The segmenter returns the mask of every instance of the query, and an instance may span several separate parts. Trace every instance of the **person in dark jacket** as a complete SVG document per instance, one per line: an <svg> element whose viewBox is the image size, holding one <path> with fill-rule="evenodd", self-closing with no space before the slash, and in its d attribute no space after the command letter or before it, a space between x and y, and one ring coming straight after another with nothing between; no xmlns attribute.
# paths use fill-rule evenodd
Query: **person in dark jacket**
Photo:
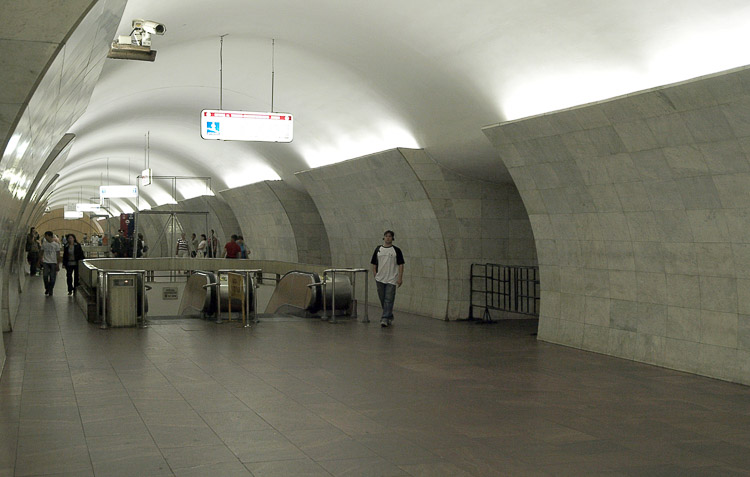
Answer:
<svg viewBox="0 0 750 477"><path fill-rule="evenodd" d="M79 282L79 274L78 270L79 262L85 259L82 248L75 235L71 233L67 235L67 243L63 250L63 264L66 268L68 295L73 295Z"/></svg>

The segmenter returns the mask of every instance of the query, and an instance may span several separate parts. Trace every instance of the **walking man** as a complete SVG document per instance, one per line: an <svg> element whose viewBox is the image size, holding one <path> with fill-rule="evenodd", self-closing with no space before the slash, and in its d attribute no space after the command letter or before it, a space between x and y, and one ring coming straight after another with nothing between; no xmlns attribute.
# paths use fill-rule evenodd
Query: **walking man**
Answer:
<svg viewBox="0 0 750 477"><path fill-rule="evenodd" d="M405 262L401 250L392 243L395 237L394 232L390 230L386 230L384 234L384 244L375 248L371 261L372 267L376 283L378 294L381 304L383 310L381 320L381 327L387 327L391 325L393 321L393 307L395 299L396 289L402 285L404 266Z"/></svg>
<svg viewBox="0 0 750 477"><path fill-rule="evenodd" d="M45 287L45 295L52 296L56 280L56 276L59 269L59 253L61 249L60 243L54 240L53 232L47 230L44 234L44 239L42 245L42 252L43 256L42 260L43 270L43 279Z"/></svg>

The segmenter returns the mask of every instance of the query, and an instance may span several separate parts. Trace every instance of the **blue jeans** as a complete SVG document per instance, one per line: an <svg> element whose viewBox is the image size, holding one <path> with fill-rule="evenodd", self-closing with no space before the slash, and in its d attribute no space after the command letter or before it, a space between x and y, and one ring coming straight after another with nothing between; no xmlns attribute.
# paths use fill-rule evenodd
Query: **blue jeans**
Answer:
<svg viewBox="0 0 750 477"><path fill-rule="evenodd" d="M395 299L396 289L396 285L383 283L376 281L378 294L383 310L381 319L393 320L393 307Z"/></svg>
<svg viewBox="0 0 750 477"><path fill-rule="evenodd" d="M57 274L56 263L49 263L43 262L43 279L45 287L45 292L51 294L54 288Z"/></svg>

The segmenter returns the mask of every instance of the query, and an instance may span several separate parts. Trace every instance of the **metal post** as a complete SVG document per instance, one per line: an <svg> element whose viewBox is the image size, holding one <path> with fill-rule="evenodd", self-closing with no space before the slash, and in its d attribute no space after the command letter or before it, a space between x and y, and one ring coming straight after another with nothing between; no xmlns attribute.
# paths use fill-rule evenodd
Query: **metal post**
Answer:
<svg viewBox="0 0 750 477"><path fill-rule="evenodd" d="M363 323L368 323L370 322L368 312L368 299L369 277L369 270L365 269L365 312L364 316Z"/></svg>
<svg viewBox="0 0 750 477"><path fill-rule="evenodd" d="M336 311L335 307L336 285L336 272L334 269L332 272L332 301L331 299L332 305L331 317L330 322L332 323L336 323L336 319L335 315Z"/></svg>
<svg viewBox="0 0 750 477"><path fill-rule="evenodd" d="M106 320L107 316L106 283L106 271L102 270L98 270L98 275L100 283L99 290L99 294L101 294L101 303L102 307L101 310L102 316L100 328L103 329L107 329L107 324Z"/></svg>
<svg viewBox="0 0 750 477"><path fill-rule="evenodd" d="M321 290L323 298L323 315L321 319L326 320L327 320L327 306L326 287L327 287L326 283L327 271L323 271L323 276L321 282ZM278 286L278 282L277 280L277 284Z"/></svg>
<svg viewBox="0 0 750 477"><path fill-rule="evenodd" d="M216 284L217 302L217 315L216 324L222 324L221 315L221 294L220 290L221 282L221 271L219 270L216 274L217 280Z"/></svg>
<svg viewBox="0 0 750 477"><path fill-rule="evenodd" d="M254 286L254 282L253 278L249 275L247 271L245 273L245 286L246 284L245 293L245 304L243 308L243 312L250 298L250 286ZM249 320L246 320L244 327L246 328L250 327ZM254 320L255 318L255 312L254 314Z"/></svg>
<svg viewBox="0 0 750 477"><path fill-rule="evenodd" d="M146 319L146 299L147 301L146 292L146 272L144 271L138 273L141 278L142 295L141 306L141 328L145 328L149 326L148 325Z"/></svg>
<svg viewBox="0 0 750 477"><path fill-rule="evenodd" d="M357 317L357 311L356 288L356 276L357 270L352 270L350 274L350 278L352 283L352 311L351 315L353 319Z"/></svg>
<svg viewBox="0 0 750 477"><path fill-rule="evenodd" d="M256 282L257 277L257 273L253 273L251 277L252 284L253 288L253 309L254 323L259 323L258 313L257 312L258 292L259 286ZM262 278L262 271L261 276Z"/></svg>

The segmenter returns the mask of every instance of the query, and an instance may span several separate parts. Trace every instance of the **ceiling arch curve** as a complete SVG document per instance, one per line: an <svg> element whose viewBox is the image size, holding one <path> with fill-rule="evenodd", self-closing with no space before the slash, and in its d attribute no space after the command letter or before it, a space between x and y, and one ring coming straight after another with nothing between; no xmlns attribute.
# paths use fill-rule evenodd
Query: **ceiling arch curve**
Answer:
<svg viewBox="0 0 750 477"><path fill-rule="evenodd" d="M559 3L537 0L526 2L470 0L461 3L407 2L321 2L219 0L210 3L196 2L129 0L117 32L128 33L132 18L149 18L166 24L166 35L153 37L153 46L158 52L155 63L107 59L86 111L69 130L77 136L51 197L56 205L67 202L76 184L98 185L96 174L86 174L85 167L93 158L110 157L124 163L110 166L120 181L133 180L144 159L144 134L150 133L150 163L156 175L210 176L213 192L264 180L281 179L298 188L296 172L397 147L422 148L441 165L470 177L510 182L509 174L480 129L486 125L597 100L750 63L750 50L740 46L750 40L750 7L745 0L718 0L709 7L701 0L685 0L677 10L669 0L638 0L616 4L580 0ZM223 109L291 112L295 117L295 139L289 144L204 141L199 136L199 110L218 108L221 94ZM165 200L161 192L143 190L144 202L151 206ZM178 186L176 201L195 195L193 186ZM224 34L222 84L220 80L219 36Z"/></svg>

